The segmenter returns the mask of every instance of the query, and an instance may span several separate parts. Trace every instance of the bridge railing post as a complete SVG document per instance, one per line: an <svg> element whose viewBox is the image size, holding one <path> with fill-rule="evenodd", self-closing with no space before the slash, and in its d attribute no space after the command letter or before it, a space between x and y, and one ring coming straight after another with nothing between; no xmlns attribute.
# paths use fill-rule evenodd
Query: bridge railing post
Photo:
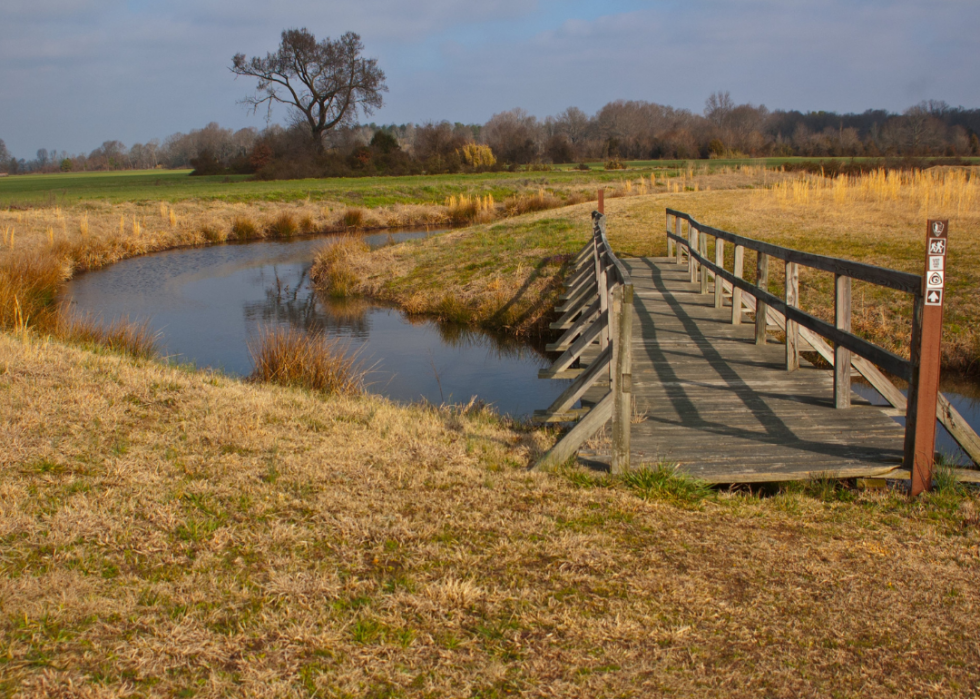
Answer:
<svg viewBox="0 0 980 699"><path fill-rule="evenodd" d="M665 226L666 224L667 256L668 259L674 259L675 255L675 241L670 237L671 225L671 216L668 212L665 216L666 221Z"/></svg>
<svg viewBox="0 0 980 699"><path fill-rule="evenodd" d="M765 345L766 341L768 306L764 301L758 298L756 306L755 329L755 341L757 345ZM769 257L766 253L757 252L757 265L756 286L763 290L768 291L768 277Z"/></svg>
<svg viewBox="0 0 980 699"><path fill-rule="evenodd" d="M697 271L697 264L693 253L698 249L697 232L692 223L688 220L688 258L690 277L690 283L694 284L698 282Z"/></svg>
<svg viewBox="0 0 980 699"><path fill-rule="evenodd" d="M799 326L797 322L790 319L788 313L785 324L786 346L786 371L792 371L799 369ZM787 261L785 267L785 301L787 309L799 307L799 264Z"/></svg>
<svg viewBox="0 0 980 699"><path fill-rule="evenodd" d="M732 294L732 324L737 325L741 324L742 316L742 289L733 285ZM744 247L736 244L734 256L734 276L740 279L743 278L744 268Z"/></svg>
<svg viewBox="0 0 980 699"><path fill-rule="evenodd" d="M675 235L681 238L682 232L682 220L679 216L675 216ZM676 243L676 264L681 266L682 262L681 247L680 243Z"/></svg>
<svg viewBox="0 0 980 699"><path fill-rule="evenodd" d="M717 310L723 308L723 282L721 276L716 274L714 282L714 306ZM715 253L714 262L717 267L723 269L724 267L724 241L720 238L715 237Z"/></svg>
<svg viewBox="0 0 980 699"><path fill-rule="evenodd" d="M702 259L707 259L708 254L707 251L708 246L707 241L708 235L703 232L699 232L699 253ZM707 271L703 265L699 265L700 269L700 294L708 294L708 276Z"/></svg>
<svg viewBox="0 0 980 699"><path fill-rule="evenodd" d="M617 284L612 293L612 304L610 312L610 321L615 333L613 341L612 374L611 388L613 395L612 426L612 448L611 471L615 474L622 473L630 469L630 440L632 409L632 378L631 374L632 356L632 319L633 285Z"/></svg>
<svg viewBox="0 0 980 699"><path fill-rule="evenodd" d="M851 367L852 363L850 350L840 345L836 345L834 351L834 394L835 408L842 410L851 406ZM846 276L837 274L835 278L835 328L848 332L851 332L851 294L852 290L851 279Z"/></svg>

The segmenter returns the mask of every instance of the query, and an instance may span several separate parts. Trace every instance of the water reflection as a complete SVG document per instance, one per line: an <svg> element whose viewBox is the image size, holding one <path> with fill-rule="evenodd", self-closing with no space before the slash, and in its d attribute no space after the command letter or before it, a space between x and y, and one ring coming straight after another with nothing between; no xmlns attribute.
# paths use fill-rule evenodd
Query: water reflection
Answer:
<svg viewBox="0 0 980 699"><path fill-rule="evenodd" d="M285 325L344 339L372 370L367 379L372 390L401 401L464 402L475 396L509 414L522 415L549 404L568 382L537 380L537 370L548 364L544 353L515 339L424 319L406 317L399 311L357 299L336 299L317 293L310 283L310 267L317 248L331 244L335 239L323 238L282 242L263 242L174 251L128 260L98 272L81 275L66 290L80 313L92 312L108 321L121 316L148 321L161 335L161 351L178 361L217 368L243 376L253 369L247 346L268 326ZM427 234L417 232L364 236L372 247Z"/></svg>

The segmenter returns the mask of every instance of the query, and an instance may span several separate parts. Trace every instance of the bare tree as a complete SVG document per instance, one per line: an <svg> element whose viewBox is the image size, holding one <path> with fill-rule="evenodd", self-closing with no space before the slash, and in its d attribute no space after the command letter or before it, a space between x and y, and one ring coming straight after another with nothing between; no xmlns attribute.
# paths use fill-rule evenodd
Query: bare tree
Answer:
<svg viewBox="0 0 980 699"><path fill-rule="evenodd" d="M242 100L254 111L266 103L271 114L272 103L278 102L294 108L308 124L315 148L322 149L322 134L340 125L353 123L359 107L366 116L383 105L381 93L387 91L384 72L377 66L377 60L362 58L363 45L358 34L349 31L334 42L327 38L318 42L312 33L304 28L283 31L278 52L248 59L244 54L235 54L231 70L235 75L258 78L257 93Z"/></svg>

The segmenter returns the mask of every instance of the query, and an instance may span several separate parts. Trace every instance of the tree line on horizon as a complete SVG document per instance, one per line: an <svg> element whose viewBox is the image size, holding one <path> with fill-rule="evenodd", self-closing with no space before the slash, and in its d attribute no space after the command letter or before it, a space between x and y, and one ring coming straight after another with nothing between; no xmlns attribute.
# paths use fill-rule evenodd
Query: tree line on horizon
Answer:
<svg viewBox="0 0 980 699"><path fill-rule="evenodd" d="M330 176L442 173L522 166L604 161L802 156L812 158L837 157L907 158L980 156L980 109L955 108L942 101L921 102L899 114L880 109L854 113L784 111L748 104L734 104L728 92L718 92L708 97L702 114L649 102L616 100L607 104L591 117L575 106L541 120L520 108L495 114L484 124L437 122L395 125L357 124L339 127L323 134L320 148L311 148L309 129L297 121L285 126L272 125L263 130L223 128L213 122L200 129L126 147L118 140L107 141L86 155L40 149L33 160L15 159L0 139L0 171L8 174L193 167L198 174L250 174L269 179Z"/></svg>

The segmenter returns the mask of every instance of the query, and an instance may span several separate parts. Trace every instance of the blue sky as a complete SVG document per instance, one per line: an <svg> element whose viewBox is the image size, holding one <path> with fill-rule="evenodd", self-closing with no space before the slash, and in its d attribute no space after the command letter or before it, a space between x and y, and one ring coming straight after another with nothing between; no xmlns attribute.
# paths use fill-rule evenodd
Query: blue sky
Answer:
<svg viewBox="0 0 980 699"><path fill-rule="evenodd" d="M590 113L614 99L646 100L700 111L710 92L729 89L734 100L784 109L854 111L877 107L899 111L923 99L942 99L955 106L980 107L980 3L975 0L669 0L481 0L366 0L341 2L327 0L1 0L0 5L0 136L15 155L31 159L39 147L86 153L110 138L132 144L217 122L226 127L264 126L264 117L250 115L237 103L252 85L227 71L234 53L262 54L275 48L282 28L305 26L321 38L356 30L388 76L386 106L371 118L378 123L437 120L484 122L496 112L520 106L542 118L574 105ZM287 113L281 108L272 117L282 121Z"/></svg>

